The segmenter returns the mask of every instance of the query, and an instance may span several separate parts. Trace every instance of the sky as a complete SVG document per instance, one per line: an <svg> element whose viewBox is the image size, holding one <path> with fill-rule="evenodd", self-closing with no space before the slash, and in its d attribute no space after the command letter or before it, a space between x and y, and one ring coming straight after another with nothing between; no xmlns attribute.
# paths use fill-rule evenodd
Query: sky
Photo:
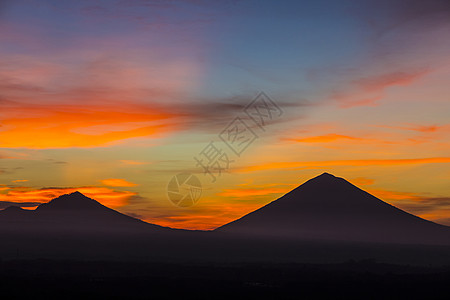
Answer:
<svg viewBox="0 0 450 300"><path fill-rule="evenodd" d="M450 3L446 0L392 0L244 1L163 0L45 1L0 1L0 209L13 205L29 209L60 195L77 190L111 208L154 224L187 229L212 229L236 219L276 199L311 178L325 172L341 177L393 205L429 220L450 226ZM173 179L198 178L201 193L188 205L180 205L171 193ZM184 185L180 195L188 195Z"/></svg>

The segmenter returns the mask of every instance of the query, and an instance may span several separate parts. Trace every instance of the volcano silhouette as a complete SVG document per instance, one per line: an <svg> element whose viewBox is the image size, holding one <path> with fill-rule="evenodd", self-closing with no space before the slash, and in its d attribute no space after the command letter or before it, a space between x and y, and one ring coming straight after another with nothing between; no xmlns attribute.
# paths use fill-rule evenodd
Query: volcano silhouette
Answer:
<svg viewBox="0 0 450 300"><path fill-rule="evenodd" d="M131 233L147 231L156 231L173 230L168 228L153 224L150 224L140 220L123 214L107 207L79 192L75 192L70 194L66 194L40 205L34 210L25 210L21 208L13 206L7 208L0 212L0 231L23 233L30 232L36 232L42 234L50 232L91 234L94 233Z"/></svg>
<svg viewBox="0 0 450 300"><path fill-rule="evenodd" d="M322 240L339 241L353 241L422 244L450 244L450 227L441 225L425 220L401 210L373 196L341 178L325 173L306 182L280 198L232 222L218 228L210 233L215 237L245 236L268 239ZM35 234L43 235L56 233L83 236L101 234L117 235L124 234L156 234L163 239L174 237L191 239L190 231L170 228L148 223L113 210L78 192L61 196L39 206L34 210L27 210L17 207L11 207L0 211L0 233ZM201 239L206 237L201 235Z"/></svg>
<svg viewBox="0 0 450 300"><path fill-rule="evenodd" d="M299 239L343 240L377 242L450 244L450 227L437 224L420 218L390 205L362 190L342 178L336 177L328 173L324 173L306 182L295 189L267 205L217 229L215 231L244 235L272 237L285 237Z"/></svg>

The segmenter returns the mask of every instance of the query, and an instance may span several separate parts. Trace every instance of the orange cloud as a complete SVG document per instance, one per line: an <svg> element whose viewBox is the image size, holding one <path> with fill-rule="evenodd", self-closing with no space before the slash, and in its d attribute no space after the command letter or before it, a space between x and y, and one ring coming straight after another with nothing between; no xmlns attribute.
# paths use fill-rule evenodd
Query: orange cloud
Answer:
<svg viewBox="0 0 450 300"><path fill-rule="evenodd" d="M14 180L10 182L17 183L23 182L27 182L30 180Z"/></svg>
<svg viewBox="0 0 450 300"><path fill-rule="evenodd" d="M383 159L361 160L347 160L325 161L313 161L291 162L275 162L266 164L262 164L257 166L248 166L236 170L242 173L260 171L278 169L304 169L320 167L333 166L367 166L404 165L417 164L440 163L450 163L450 157L438 157L434 158L429 158L407 159Z"/></svg>
<svg viewBox="0 0 450 300"><path fill-rule="evenodd" d="M120 162L126 165L139 165L150 164L150 162L139 161L131 160L120 160Z"/></svg>
<svg viewBox="0 0 450 300"><path fill-rule="evenodd" d="M200 230L212 230L218 227L223 224L217 217L205 214L206 215L200 215L196 214L195 216L186 215L180 216L169 216L162 218L147 218L143 220L150 223L168 227L181 229Z"/></svg>
<svg viewBox="0 0 450 300"><path fill-rule="evenodd" d="M449 219L450 213L450 209L446 209L448 210L443 210L435 211L428 213L421 214L419 215L420 217L443 225L450 226L450 217Z"/></svg>
<svg viewBox="0 0 450 300"><path fill-rule="evenodd" d="M383 147L387 145L401 145L422 143L422 139L414 139L404 135L389 133L382 133L371 131L373 132L359 132L358 136L333 133L323 134L303 137L303 136L291 138L281 138L282 141L294 142L295 143L318 144L322 144L324 147L333 148L346 145L361 145L363 144L378 145Z"/></svg>
<svg viewBox="0 0 450 300"><path fill-rule="evenodd" d="M2 124L0 128L0 147L11 148L19 147L38 148L92 147L105 145L133 137L156 137L173 129L166 121L178 116L157 105L149 107L128 103L101 105L71 105L53 104L41 105L21 103L9 103L9 105L2 104L2 112L4 116L1 120Z"/></svg>
<svg viewBox="0 0 450 300"><path fill-rule="evenodd" d="M310 143L325 143L332 142L338 140L345 140L362 141L366 140L366 139L349 136L337 134L329 134L325 135L317 136L303 138L289 139L289 140L297 142Z"/></svg>
<svg viewBox="0 0 450 300"><path fill-rule="evenodd" d="M422 198L415 193L407 192L395 192L386 190L378 189L371 189L366 191L368 192L376 197L387 201L394 200L416 200L418 201Z"/></svg>
<svg viewBox="0 0 450 300"><path fill-rule="evenodd" d="M450 127L447 125L440 126L436 125L419 125L399 126L377 125L379 126L376 127L381 127L395 129L408 130L420 132L425 133L429 133L444 129L448 129Z"/></svg>
<svg viewBox="0 0 450 300"><path fill-rule="evenodd" d="M19 202L19 203L28 202L34 202L45 203L64 194L72 193L78 191L89 197L98 201L104 205L111 208L117 208L126 205L131 197L138 193L127 191L118 191L102 187L91 187L69 188L53 188L31 189L24 187L20 188L8 188L6 193L0 193L0 201Z"/></svg>
<svg viewBox="0 0 450 300"><path fill-rule="evenodd" d="M353 184L358 185L371 185L375 183L375 180L369 178L361 177L357 177L359 178L355 178L351 180L350 180Z"/></svg>
<svg viewBox="0 0 450 300"><path fill-rule="evenodd" d="M174 228L198 230L211 230L237 219L263 206L266 202L262 203L259 201L227 202L214 200L210 202L204 198L202 202L206 202L202 208L195 207L191 210L184 211L184 210L174 215L168 215L142 218L147 222Z"/></svg>
<svg viewBox="0 0 450 300"><path fill-rule="evenodd" d="M429 126L418 126L407 128L410 130L411 130L422 132L434 132L443 127L435 125L431 125Z"/></svg>
<svg viewBox="0 0 450 300"><path fill-rule="evenodd" d="M244 197L259 196L273 194L277 194L286 193L290 191L292 189L288 188L272 188L268 187L270 188L264 188L242 189L227 189L217 194L218 196L229 197L236 197L240 198Z"/></svg>
<svg viewBox="0 0 450 300"><path fill-rule="evenodd" d="M49 56L37 53L5 54L0 57L0 92L2 96L0 103L0 148L33 148L33 149L104 146L131 138L146 137L155 138L181 127L178 117L191 114L182 112L173 103L189 89L196 84L201 71L197 62L187 58L168 57L166 51L160 48L145 52L137 51L130 55L130 46L111 37L104 39L81 39L75 54L70 48ZM121 37L128 41L142 41L140 34ZM105 46L112 41L117 47ZM27 40L34 40L36 36L28 36ZM179 107L184 102L177 101Z"/></svg>
<svg viewBox="0 0 450 300"><path fill-rule="evenodd" d="M101 180L101 183L108 186L119 187L131 187L139 185L131 182L129 182L123 179L119 179L111 178L112 179L107 179Z"/></svg>

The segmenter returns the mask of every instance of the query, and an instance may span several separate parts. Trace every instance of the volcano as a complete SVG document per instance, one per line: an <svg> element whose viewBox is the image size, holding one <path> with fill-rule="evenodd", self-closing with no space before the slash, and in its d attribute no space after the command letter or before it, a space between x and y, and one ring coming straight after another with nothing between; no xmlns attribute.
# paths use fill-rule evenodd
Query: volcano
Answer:
<svg viewBox="0 0 450 300"><path fill-rule="evenodd" d="M93 234L97 233L108 234L106 233L116 234L125 233L130 234L142 232L154 232L175 231L175 230L157 225L148 223L111 209L88 197L79 192L75 192L70 194L66 194L40 205L34 210L26 210L18 207L12 206L0 211L0 232L19 233L27 233L34 232L39 234L54 233L72 233Z"/></svg>
<svg viewBox="0 0 450 300"><path fill-rule="evenodd" d="M241 218L216 229L217 232L227 232L232 234L270 237L302 239L337 240L373 242L429 244L450 244L450 227L437 224L420 218L395 207L383 201L364 191L342 178L336 177L328 173L324 173L306 182L285 195L261 208L246 215Z"/></svg>

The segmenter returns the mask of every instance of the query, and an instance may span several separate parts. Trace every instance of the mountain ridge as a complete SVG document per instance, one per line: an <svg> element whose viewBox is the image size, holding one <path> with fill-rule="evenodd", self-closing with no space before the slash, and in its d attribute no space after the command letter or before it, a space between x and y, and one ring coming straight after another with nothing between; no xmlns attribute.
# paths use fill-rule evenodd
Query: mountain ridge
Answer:
<svg viewBox="0 0 450 300"><path fill-rule="evenodd" d="M36 208L36 210L49 209L70 209L83 210L104 208L108 208L97 201L86 196L78 191L69 194L65 194L53 199L46 203L43 203Z"/></svg>
<svg viewBox="0 0 450 300"><path fill-rule="evenodd" d="M0 219L1 231L20 232L51 232L72 233L76 232L83 233L92 233L96 232L103 233L127 232L164 231L177 231L171 228L149 223L132 217L105 206L95 200L84 195L78 191L72 193L62 195L53 199L46 203L42 203L35 210L26 210L16 206L11 206L6 208L0 212Z"/></svg>
<svg viewBox="0 0 450 300"><path fill-rule="evenodd" d="M324 173L307 181L281 197L254 211L236 220L215 229L215 231L244 235L271 236L310 239L343 240L372 241L379 242L450 243L450 227L432 222L411 214L383 201L361 189L344 179L328 173Z"/></svg>
<svg viewBox="0 0 450 300"><path fill-rule="evenodd" d="M377 198L344 179L328 173L324 173L307 181L281 197L240 218L219 227L210 232L273 238L334 240L403 243L441 243L446 240L450 245L450 227L429 221L404 211ZM94 232L143 232L196 231L171 228L149 223L118 212L77 191L73 193L62 195L38 206L35 210L27 210L17 207L8 207L0 212L0 232L7 230L42 232L48 231L89 233Z"/></svg>

